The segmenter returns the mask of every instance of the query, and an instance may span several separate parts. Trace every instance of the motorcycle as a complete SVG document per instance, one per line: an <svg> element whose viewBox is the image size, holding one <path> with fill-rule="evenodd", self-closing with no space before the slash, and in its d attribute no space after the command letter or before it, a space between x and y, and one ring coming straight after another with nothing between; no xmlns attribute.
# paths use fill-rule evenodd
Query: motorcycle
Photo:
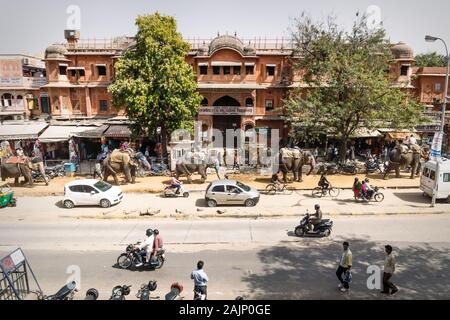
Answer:
<svg viewBox="0 0 450 320"><path fill-rule="evenodd" d="M368 202L373 200L376 202L382 202L384 199L384 194L380 192L378 187L374 187L372 191L370 191L370 193L369 197L365 197L362 192L355 192L354 190L354 197L356 201L359 200L363 200Z"/></svg>
<svg viewBox="0 0 450 320"><path fill-rule="evenodd" d="M74 295L77 291L76 287L76 283L77 282L73 281L64 286L56 293L52 295L46 296L41 293L43 292L38 292L38 300L73 300Z"/></svg>
<svg viewBox="0 0 450 320"><path fill-rule="evenodd" d="M142 261L145 261L145 254L141 253L139 249L135 249L135 245L131 244L126 247L126 252L121 254L117 260L117 265L124 269L128 269L133 266L134 267L139 264L139 260L138 256L139 254L143 255ZM145 263L142 267L149 266L154 269L160 269L164 265L165 259L165 250L163 249L157 252L156 257L156 261L151 260L149 263ZM137 245L140 243L135 244Z"/></svg>
<svg viewBox="0 0 450 320"><path fill-rule="evenodd" d="M90 288L92 289L87 290L86 295L84 300L97 300L99 296L99 295L98 291L94 288Z"/></svg>
<svg viewBox="0 0 450 320"><path fill-rule="evenodd" d="M358 173L358 169L356 166L356 165L349 163L338 163L338 169L339 173L345 173L356 174Z"/></svg>
<svg viewBox="0 0 450 320"><path fill-rule="evenodd" d="M113 288L112 293L112 294L109 300L126 300L125 297L126 296L130 294L130 290L131 284L130 286L126 285L122 285L124 286L117 286Z"/></svg>
<svg viewBox="0 0 450 320"><path fill-rule="evenodd" d="M181 197L188 198L189 196L189 192L184 190L182 183L180 186L181 186L179 192L176 192L176 188L175 188L171 186L166 186L164 190L163 195L165 198L176 197Z"/></svg>
<svg viewBox="0 0 450 320"><path fill-rule="evenodd" d="M328 219L322 219L320 223L316 225L314 225L314 227L313 231L309 231L309 226L310 217L309 213L306 213L305 217L300 221L300 224L296 227L294 232L296 236L301 237L306 236L304 235L318 236L327 237L331 234L333 223L334 222Z"/></svg>
<svg viewBox="0 0 450 320"><path fill-rule="evenodd" d="M140 299L141 300L150 300L150 294L157 289L157 281L152 280L147 284L142 284L141 287L136 295L136 297ZM157 297L155 298L160 298L158 297Z"/></svg>
<svg viewBox="0 0 450 320"><path fill-rule="evenodd" d="M366 174L378 172L381 174L384 173L386 167L386 163L378 159L374 158L375 159L369 159L365 162L366 170Z"/></svg>
<svg viewBox="0 0 450 320"><path fill-rule="evenodd" d="M182 300L182 298L180 295L183 290L183 286L180 283L176 282L177 283L173 283L171 286L170 292L166 294L165 299L166 300Z"/></svg>
<svg viewBox="0 0 450 320"><path fill-rule="evenodd" d="M323 163L319 165L319 170L318 168L317 174L320 174L325 173L323 174L331 175L339 173L339 169L337 165L334 163Z"/></svg>
<svg viewBox="0 0 450 320"><path fill-rule="evenodd" d="M32 171L32 178L34 182L42 182L47 183L51 180L51 176L47 174L47 170L45 176L45 177L38 171Z"/></svg>

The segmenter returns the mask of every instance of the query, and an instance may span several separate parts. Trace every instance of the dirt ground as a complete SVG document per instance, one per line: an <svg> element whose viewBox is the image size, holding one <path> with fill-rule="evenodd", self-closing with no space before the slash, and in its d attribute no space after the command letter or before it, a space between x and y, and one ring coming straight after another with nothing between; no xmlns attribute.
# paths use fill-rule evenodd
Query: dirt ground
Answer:
<svg viewBox="0 0 450 320"><path fill-rule="evenodd" d="M63 195L64 191L64 185L69 182L78 179L83 179L86 177L79 176L75 177L65 177L52 179L48 187L43 183L37 183L32 187L23 186L21 185L15 186L13 180L6 180L13 189L18 197L23 196L56 196ZM135 184L124 185L122 180L121 188L124 192L131 193L158 193L162 191L165 185L169 183L169 177L148 177L142 178L138 177ZM392 178L384 181L382 175L378 174L368 175L370 179L370 185L382 188L386 187L393 188L415 188L420 186L420 178L410 179L408 173L402 173L401 178ZM270 183L270 176L243 174L230 174L228 178L238 180L254 187L260 190L264 190L268 183ZM333 186L341 188L351 188L355 175L331 175L327 177ZM290 183L291 187L301 190L307 190L316 187L320 177L316 175L307 176L303 175L303 182L299 182ZM193 175L193 183L188 185L185 177L181 177L180 180L185 183L186 190L205 190L207 183L216 179L216 175L210 174L206 183L202 184L198 175ZM356 175L361 179L367 176L363 174ZM113 183L112 178L108 182Z"/></svg>

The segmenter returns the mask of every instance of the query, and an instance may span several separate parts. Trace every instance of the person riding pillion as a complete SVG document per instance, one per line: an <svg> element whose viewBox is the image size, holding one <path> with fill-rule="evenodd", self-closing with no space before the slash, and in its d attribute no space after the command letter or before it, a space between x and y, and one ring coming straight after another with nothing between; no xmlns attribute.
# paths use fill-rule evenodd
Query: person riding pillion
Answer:
<svg viewBox="0 0 450 320"><path fill-rule="evenodd" d="M163 240L160 234L158 229L155 229L154 232L154 240L153 249L152 262L156 262L157 258L157 253L161 250L163 249Z"/></svg>
<svg viewBox="0 0 450 320"><path fill-rule="evenodd" d="M314 230L314 226L320 224L322 219L322 212L320 208L320 205L316 204L315 207L315 213L311 214L309 218L309 224L308 226L310 231L312 231Z"/></svg>
<svg viewBox="0 0 450 320"><path fill-rule="evenodd" d="M146 262L150 262L152 251L153 253L154 241L154 233L152 229L147 229L146 232L147 239L143 242L140 244L135 246L135 250L136 249L140 250L137 256L139 263L135 267L139 267L143 265L142 256L145 251L146 257Z"/></svg>

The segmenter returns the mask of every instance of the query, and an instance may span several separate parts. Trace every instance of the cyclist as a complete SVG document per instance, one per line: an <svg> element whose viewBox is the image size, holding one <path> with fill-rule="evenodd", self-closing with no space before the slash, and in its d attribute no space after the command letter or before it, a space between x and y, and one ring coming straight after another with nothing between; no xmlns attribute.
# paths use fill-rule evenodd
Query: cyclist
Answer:
<svg viewBox="0 0 450 320"><path fill-rule="evenodd" d="M322 188L324 190L329 189L330 185L330 183L327 179L326 177L326 173L324 172L322 172L320 179L318 183L318 186Z"/></svg>

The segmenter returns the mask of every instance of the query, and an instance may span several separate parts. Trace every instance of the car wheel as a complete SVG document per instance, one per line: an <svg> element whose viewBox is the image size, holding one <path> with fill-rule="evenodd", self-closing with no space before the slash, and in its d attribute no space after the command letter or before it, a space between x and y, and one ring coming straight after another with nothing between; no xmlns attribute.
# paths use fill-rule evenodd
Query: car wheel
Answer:
<svg viewBox="0 0 450 320"><path fill-rule="evenodd" d="M245 201L245 206L248 207L252 207L256 205L255 201L251 199L249 199Z"/></svg>
<svg viewBox="0 0 450 320"><path fill-rule="evenodd" d="M215 200L209 199L207 202L208 207L215 207L217 206L217 202Z"/></svg>
<svg viewBox="0 0 450 320"><path fill-rule="evenodd" d="M102 199L100 202L100 206L103 208L109 208L111 205L110 201L106 199Z"/></svg>
<svg viewBox="0 0 450 320"><path fill-rule="evenodd" d="M74 203L70 200L65 200L64 203L63 202L65 208L70 209L71 209L75 207Z"/></svg>

